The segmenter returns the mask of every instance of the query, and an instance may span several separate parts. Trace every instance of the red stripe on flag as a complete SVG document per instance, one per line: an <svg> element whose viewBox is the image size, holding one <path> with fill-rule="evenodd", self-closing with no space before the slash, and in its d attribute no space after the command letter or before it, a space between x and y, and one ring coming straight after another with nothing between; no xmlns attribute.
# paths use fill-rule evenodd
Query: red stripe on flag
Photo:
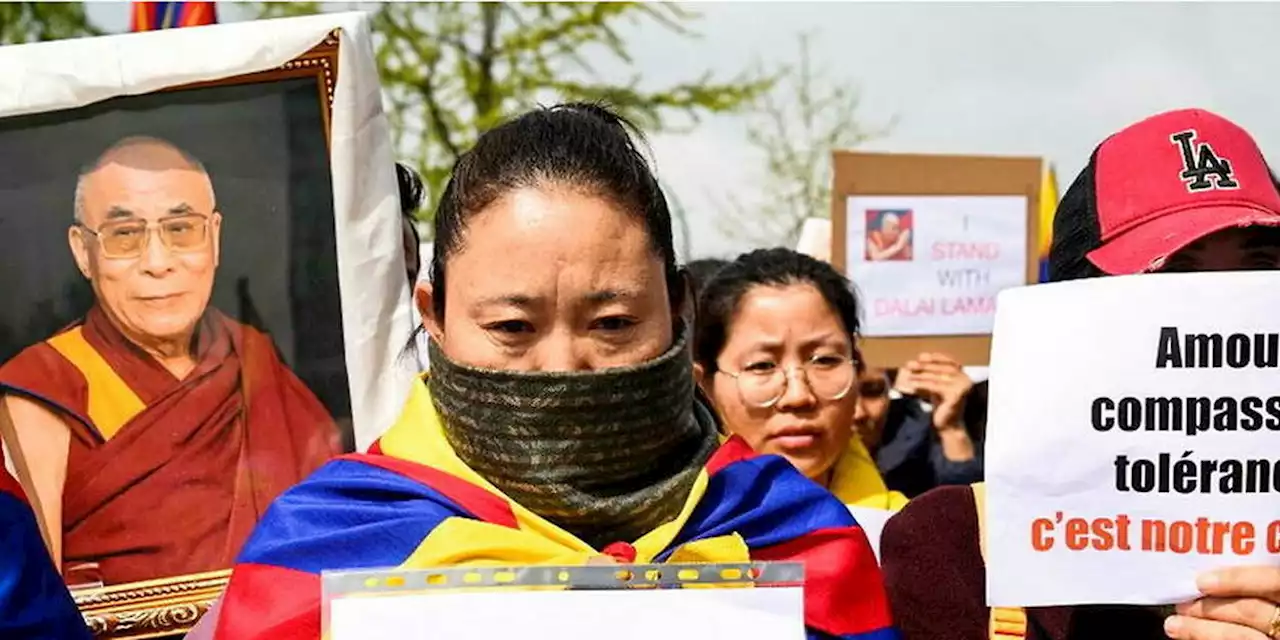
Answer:
<svg viewBox="0 0 1280 640"><path fill-rule="evenodd" d="M709 475L714 475L722 469L733 463L757 457L756 453L744 439L735 435L729 439L715 451L704 467Z"/></svg>
<svg viewBox="0 0 1280 640"><path fill-rule="evenodd" d="M203 26L217 23L215 2L183 2L181 10L181 17L177 25L182 27Z"/></svg>
<svg viewBox="0 0 1280 640"><path fill-rule="evenodd" d="M245 563L236 565L221 605L214 638L218 640L315 640L321 637L321 576L315 574L262 564Z"/></svg>
<svg viewBox="0 0 1280 640"><path fill-rule="evenodd" d="M151 2L132 2L131 25L131 31L136 32L156 30L155 19L156 6Z"/></svg>
<svg viewBox="0 0 1280 640"><path fill-rule="evenodd" d="M865 533L857 527L819 529L784 543L751 551L752 559L758 561L803 562L805 569L805 617L807 625L833 635L846 636L878 631L892 626L891 616L881 574Z"/></svg>
<svg viewBox="0 0 1280 640"><path fill-rule="evenodd" d="M518 529L518 522L509 504L498 496L477 485L472 484L452 475L424 465L386 455L348 454L336 459L350 460L381 468L403 476L427 486L441 494L482 521Z"/></svg>

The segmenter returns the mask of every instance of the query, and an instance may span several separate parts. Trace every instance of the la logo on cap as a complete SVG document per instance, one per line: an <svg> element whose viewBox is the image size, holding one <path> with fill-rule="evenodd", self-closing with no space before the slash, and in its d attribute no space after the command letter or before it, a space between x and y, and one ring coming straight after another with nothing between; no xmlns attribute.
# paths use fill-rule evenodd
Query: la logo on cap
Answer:
<svg viewBox="0 0 1280 640"><path fill-rule="evenodd" d="M1240 185L1235 179L1230 161L1218 155L1207 142L1196 142L1197 132L1193 128L1170 136L1171 141L1180 148L1184 168L1179 177L1184 181L1189 192L1199 192L1211 190L1237 190Z"/></svg>

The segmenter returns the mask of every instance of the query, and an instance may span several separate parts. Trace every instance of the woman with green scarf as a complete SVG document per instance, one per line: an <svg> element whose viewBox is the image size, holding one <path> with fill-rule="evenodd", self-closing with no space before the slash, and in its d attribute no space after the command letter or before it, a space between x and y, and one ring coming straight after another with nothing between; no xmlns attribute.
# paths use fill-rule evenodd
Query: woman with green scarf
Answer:
<svg viewBox="0 0 1280 640"><path fill-rule="evenodd" d="M598 105L573 104L535 110L487 131L456 164L437 210L429 281L418 286L414 296L430 336L430 373L415 386L400 418L367 453L337 459L277 499L242 552L218 615L217 639L308 639L320 636L320 571L338 569L590 563L801 561L806 563L805 616L809 638L894 639L878 568L864 534L840 502L775 455L757 457L740 438L721 444L714 415L696 399L685 310L688 282L676 265L668 206L625 121Z"/></svg>

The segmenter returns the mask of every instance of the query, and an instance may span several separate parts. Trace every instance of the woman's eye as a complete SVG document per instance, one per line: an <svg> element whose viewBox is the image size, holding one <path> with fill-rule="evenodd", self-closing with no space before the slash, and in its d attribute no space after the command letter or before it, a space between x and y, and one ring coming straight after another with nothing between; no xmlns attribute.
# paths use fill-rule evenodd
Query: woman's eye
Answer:
<svg viewBox="0 0 1280 640"><path fill-rule="evenodd" d="M776 364L771 362L763 361L753 362L746 365L743 370L748 372L762 374L768 373L772 371L776 368Z"/></svg>
<svg viewBox="0 0 1280 640"><path fill-rule="evenodd" d="M593 324L593 328L608 332L614 332L623 331L634 327L637 323L634 319L622 316L611 316L597 319Z"/></svg>
<svg viewBox="0 0 1280 640"><path fill-rule="evenodd" d="M497 333L510 334L531 333L534 329L531 323L521 320L507 320L484 325L486 330Z"/></svg>
<svg viewBox="0 0 1280 640"><path fill-rule="evenodd" d="M835 355L825 355L813 358L812 362L817 365L824 368L842 365L845 360L843 357Z"/></svg>

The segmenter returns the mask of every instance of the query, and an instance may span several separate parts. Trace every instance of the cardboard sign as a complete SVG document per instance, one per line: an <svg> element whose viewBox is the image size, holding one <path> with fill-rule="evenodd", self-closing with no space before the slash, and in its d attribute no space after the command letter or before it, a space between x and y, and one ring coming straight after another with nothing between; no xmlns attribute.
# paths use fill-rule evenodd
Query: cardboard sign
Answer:
<svg viewBox="0 0 1280 640"><path fill-rule="evenodd" d="M1003 289L1025 284L1027 257L1027 198L1016 196L922 197L852 197L847 200L846 269L858 288L866 311L863 333L866 337L989 335L994 321L996 294Z"/></svg>
<svg viewBox="0 0 1280 640"><path fill-rule="evenodd" d="M992 352L990 404L986 453L988 556L988 602L993 606L1045 606L1095 603L1166 604L1196 597L1195 576L1201 571L1235 565L1280 563L1280 437L1280 318L1280 274L1269 272L1163 274L1105 278L1021 288L1000 294Z"/></svg>
<svg viewBox="0 0 1280 640"><path fill-rule="evenodd" d="M882 293L897 285L879 276L910 274L922 257L931 257L932 247L922 244L922 236L945 234L958 223L964 232L964 220L932 222L934 215L918 211L915 203L934 199L1021 197L1027 205L1020 217L1026 247L1034 247L1039 239L1038 212L1044 165L1040 158L880 153L836 151L833 158L830 262L851 277L866 301L869 287ZM896 367L926 351L944 352L966 366L986 366L990 358L990 334L977 327L990 326L990 318L981 323L943 323L939 330L953 333L926 333L923 320L878 327L872 318L860 346L864 361L872 367ZM848 244L856 228L875 230L892 218L901 230L910 229L909 247L894 247L894 239L875 250L873 261L864 234L861 243ZM1024 274L1014 285L1036 282L1039 264L1024 247ZM886 273L859 274L852 269L866 262L879 262ZM876 203L858 210L850 207L851 198ZM957 283L972 276L960 273L950 276ZM874 306L864 304L866 316L874 313ZM863 276L878 278L878 282L863 283ZM956 263L956 270L975 267ZM1007 227L996 233L1003 241ZM977 262L988 267L989 259ZM938 282L936 269L931 277ZM917 288L915 294L928 293Z"/></svg>

